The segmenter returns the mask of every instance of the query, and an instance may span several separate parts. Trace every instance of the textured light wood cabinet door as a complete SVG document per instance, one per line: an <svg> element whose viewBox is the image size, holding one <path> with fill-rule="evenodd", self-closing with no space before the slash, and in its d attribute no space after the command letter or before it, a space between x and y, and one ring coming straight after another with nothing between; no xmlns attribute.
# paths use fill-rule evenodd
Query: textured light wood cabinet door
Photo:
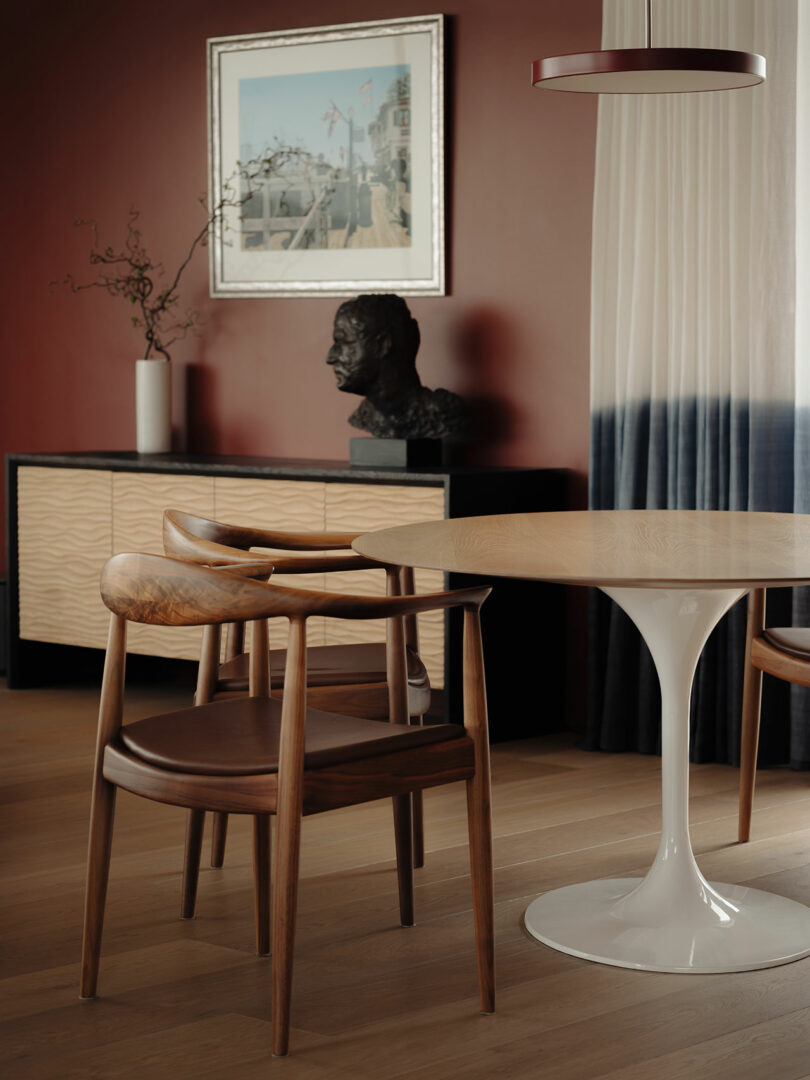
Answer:
<svg viewBox="0 0 810 1080"><path fill-rule="evenodd" d="M19 615L21 639L104 648L110 615L99 596L99 577L101 568L112 552L111 473L105 470L23 467L18 472Z"/></svg>
<svg viewBox="0 0 810 1080"><path fill-rule="evenodd" d="M325 527L325 482L291 480L226 478L218 477L215 481L215 519L224 523L248 527L283 530L289 532L323 532ZM276 584L319 590L327 588L325 574L274 575L273 580ZM268 635L271 648L284 648L287 644L289 624L285 617L268 620ZM322 617L308 620L307 632L309 645L325 644L325 621ZM273 555L273 549L254 549ZM249 650L250 642L249 637L245 644Z"/></svg>
<svg viewBox="0 0 810 1080"><path fill-rule="evenodd" d="M326 528L330 531L363 531L444 518L444 488L398 485L345 484L336 482L326 485ZM444 688L444 614L440 611L419 616L419 634L420 654L428 670L432 686L437 689ZM385 640L385 624L380 621L329 620L326 631L327 644L355 641ZM352 573L330 575L329 587L337 592L382 595L385 591L385 576L383 571L361 571ZM418 592L442 591L444 579L441 571L416 570L415 585Z"/></svg>
<svg viewBox="0 0 810 1080"><path fill-rule="evenodd" d="M162 514L169 507L232 523L297 531L357 532L444 516L443 488L334 483L34 467L19 470L20 604L21 638L104 648L108 616L98 594L98 575L109 555L122 551L162 552ZM202 632L196 628L166 628L129 625L127 650L137 653L197 660ZM348 593L383 595L386 577L381 570L324 575L278 575L277 583ZM384 623L377 621L324 620L310 619L309 640L313 645L385 640ZM441 613L420 617L420 646L434 686L442 688L444 673L444 622ZM442 574L434 571L416 571L417 590L430 591L442 589ZM270 620L271 646L286 646L288 627L286 619Z"/></svg>
<svg viewBox="0 0 810 1080"><path fill-rule="evenodd" d="M162 519L164 510L171 508L182 510L210 518L214 516L214 481L213 477L142 473L118 472L112 474L112 552L135 551L163 554ZM202 632L200 628L168 628L129 624L127 646L129 652L194 660L199 660Z"/></svg>
<svg viewBox="0 0 810 1080"><path fill-rule="evenodd" d="M325 483L320 481L307 481L226 477L216 477L214 492L215 516L217 520L251 527L281 530L291 532L322 531L325 523Z"/></svg>

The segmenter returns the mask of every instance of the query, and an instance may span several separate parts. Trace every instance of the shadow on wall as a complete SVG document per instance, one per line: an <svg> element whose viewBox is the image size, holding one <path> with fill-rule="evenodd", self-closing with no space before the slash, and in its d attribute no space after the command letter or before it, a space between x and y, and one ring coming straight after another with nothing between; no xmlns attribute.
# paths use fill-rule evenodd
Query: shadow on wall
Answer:
<svg viewBox="0 0 810 1080"><path fill-rule="evenodd" d="M218 420L215 407L216 397L216 372L212 368L201 363L188 363L186 367L185 399L186 403L186 440L187 452L195 454L215 454L219 448Z"/></svg>
<svg viewBox="0 0 810 1080"><path fill-rule="evenodd" d="M192 454L261 455L270 452L262 444L268 433L244 421L227 426L223 425L221 414L217 406L220 393L220 372L213 366L198 361L185 365L186 452Z"/></svg>
<svg viewBox="0 0 810 1080"><path fill-rule="evenodd" d="M468 404L471 416L471 432L468 454L469 463L486 464L497 463L498 449L514 440L520 425L520 412L501 393L515 354L515 342L512 324L497 310L479 307L465 315L456 328L455 348L458 367L463 373L464 381L458 391Z"/></svg>

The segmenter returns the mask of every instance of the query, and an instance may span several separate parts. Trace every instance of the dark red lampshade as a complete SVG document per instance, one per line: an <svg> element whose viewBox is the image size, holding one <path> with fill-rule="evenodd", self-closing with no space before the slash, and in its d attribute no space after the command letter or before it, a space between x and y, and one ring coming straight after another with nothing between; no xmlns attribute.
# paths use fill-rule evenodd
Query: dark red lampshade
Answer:
<svg viewBox="0 0 810 1080"><path fill-rule="evenodd" d="M532 69L532 83L534 87L581 93L644 94L700 92L741 88L765 82L766 60L759 54L740 51L699 48L646 47L560 55L534 61Z"/></svg>

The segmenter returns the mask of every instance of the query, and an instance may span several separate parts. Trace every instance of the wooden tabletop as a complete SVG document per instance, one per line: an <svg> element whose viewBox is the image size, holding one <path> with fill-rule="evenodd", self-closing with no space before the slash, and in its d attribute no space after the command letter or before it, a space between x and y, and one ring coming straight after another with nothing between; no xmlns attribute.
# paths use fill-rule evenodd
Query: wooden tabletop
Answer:
<svg viewBox="0 0 810 1080"><path fill-rule="evenodd" d="M778 586L810 583L810 515L747 512L644 510L636 511L579 511L502 515L449 519L392 528L362 535L352 545L357 552L386 563L484 575L541 580L584 585L667 587L711 586Z"/></svg>

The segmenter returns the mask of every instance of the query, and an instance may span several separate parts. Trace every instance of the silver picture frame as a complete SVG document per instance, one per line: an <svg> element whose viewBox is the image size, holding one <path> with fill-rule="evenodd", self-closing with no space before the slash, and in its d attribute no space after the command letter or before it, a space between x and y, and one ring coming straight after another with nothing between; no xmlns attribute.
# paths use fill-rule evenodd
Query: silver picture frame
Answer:
<svg viewBox="0 0 810 1080"><path fill-rule="evenodd" d="M211 296L215 297L351 296L366 292L392 292L404 295L445 295L444 44L444 15L414 17L209 39L207 43L209 140L209 205L225 205L209 236ZM256 164L270 160L270 169L258 174Z"/></svg>

